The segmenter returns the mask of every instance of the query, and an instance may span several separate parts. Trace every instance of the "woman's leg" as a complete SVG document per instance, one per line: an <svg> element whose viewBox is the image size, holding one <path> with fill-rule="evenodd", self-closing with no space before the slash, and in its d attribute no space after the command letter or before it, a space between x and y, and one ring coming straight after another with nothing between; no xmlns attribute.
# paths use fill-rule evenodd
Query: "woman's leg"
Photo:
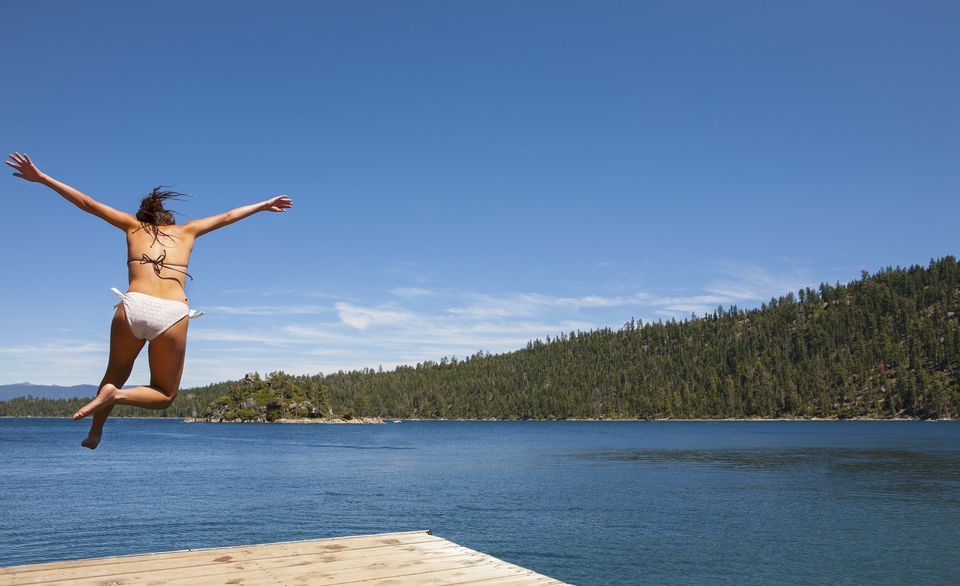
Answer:
<svg viewBox="0 0 960 586"><path fill-rule="evenodd" d="M98 387L98 395L108 383L120 389L126 382L130 375L135 361L145 342L134 335L126 320L123 305L119 304L111 324L110 349L107 369ZM82 441L83 446L94 450L100 442L104 423L112 410L112 406L95 413L87 438Z"/></svg>
<svg viewBox="0 0 960 586"><path fill-rule="evenodd" d="M151 371L151 382L149 386L143 386L127 389L122 389L112 384L105 385L98 396L75 414L73 419L80 419L93 413L105 410L117 404L122 404L154 409L162 409L168 407L174 400L178 391L184 362L187 332L189 319L186 316L150 342L148 351Z"/></svg>

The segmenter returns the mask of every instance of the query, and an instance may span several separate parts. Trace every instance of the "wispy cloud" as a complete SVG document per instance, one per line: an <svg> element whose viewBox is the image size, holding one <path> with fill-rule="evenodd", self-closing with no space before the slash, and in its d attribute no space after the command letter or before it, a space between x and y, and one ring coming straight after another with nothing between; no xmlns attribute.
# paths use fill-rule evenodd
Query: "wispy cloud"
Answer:
<svg viewBox="0 0 960 586"><path fill-rule="evenodd" d="M342 300L348 298L342 295L337 295L318 290L316 287L307 286L301 287L291 287L256 287L223 289L219 293L222 295L232 296L241 295L247 297L271 297L278 296L305 297L317 299L329 299Z"/></svg>
<svg viewBox="0 0 960 586"><path fill-rule="evenodd" d="M232 327L223 327L207 328L200 325L191 326L188 336L191 341L241 343L253 343L269 345L281 345L290 343L290 339L278 333L278 329L274 326L267 328L251 328L248 324L239 325Z"/></svg>
<svg viewBox="0 0 960 586"><path fill-rule="evenodd" d="M431 289L419 287L399 287L397 288L390 289L390 293L396 296L404 298L418 298L434 296L438 294L438 291Z"/></svg>
<svg viewBox="0 0 960 586"><path fill-rule="evenodd" d="M346 302L335 303L338 315L343 322L359 330L367 329L371 325L389 325L402 323L412 319L413 314L403 310L398 310L383 306L370 308L357 306Z"/></svg>
<svg viewBox="0 0 960 586"><path fill-rule="evenodd" d="M728 262L718 265L724 276L707 285L706 290L732 302L766 300L810 285L813 280L808 271L797 268L782 272L774 272L768 271L753 263L732 263Z"/></svg>
<svg viewBox="0 0 960 586"><path fill-rule="evenodd" d="M329 372L382 365L386 368L449 356L466 356L481 351L496 353L522 348L528 341L570 331L619 326L629 318L670 317L683 318L733 304L748 307L811 283L802 270L768 271L749 263L715 264L700 289L608 288L576 295L554 295L542 291L494 292L423 286L385 287L372 303L338 295L311 296L307 289L298 298L330 299L328 303L240 305L222 304L208 308L208 316L190 326L190 343L183 384L189 386L239 377L250 371L284 370L295 373ZM65 384L98 381L106 362L107 340L96 342L38 342L0 346L0 365L11 379ZM149 377L146 360L140 360L132 380Z"/></svg>
<svg viewBox="0 0 960 586"><path fill-rule="evenodd" d="M37 355L89 354L90 353L100 353L106 351L106 345L101 343L83 342L78 341L76 342L53 342L49 343L16 345L0 346L0 354L5 354L26 357Z"/></svg>
<svg viewBox="0 0 960 586"><path fill-rule="evenodd" d="M105 342L73 341L58 341L56 342L0 346L0 369L5 380L0 382L9 383L27 381L39 384L58 384L67 385L99 382L105 370L108 346Z"/></svg>
<svg viewBox="0 0 960 586"><path fill-rule="evenodd" d="M295 315L316 314L331 311L333 308L317 305L272 305L250 306L225 306L221 305L211 307L210 311L223 314L236 315Z"/></svg>
<svg viewBox="0 0 960 586"><path fill-rule="evenodd" d="M650 295L643 291L630 296L612 296L590 295L579 297L559 297L538 293L521 293L497 296L488 294L470 293L465 295L469 305L449 307L445 310L449 313L483 319L528 316L536 315L550 309L580 309L617 307L629 305L638 305L650 299Z"/></svg>

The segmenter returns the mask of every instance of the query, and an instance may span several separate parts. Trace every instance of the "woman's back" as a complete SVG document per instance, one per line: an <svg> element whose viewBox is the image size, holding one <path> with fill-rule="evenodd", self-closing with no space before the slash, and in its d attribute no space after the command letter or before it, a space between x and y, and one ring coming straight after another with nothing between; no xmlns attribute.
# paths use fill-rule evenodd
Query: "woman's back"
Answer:
<svg viewBox="0 0 960 586"><path fill-rule="evenodd" d="M176 225L157 226L157 234L153 232L154 226L143 225L127 230L127 256L129 272L129 291L138 292L166 299L187 302L184 289L185 281L189 278L186 273L195 239L195 232Z"/></svg>
<svg viewBox="0 0 960 586"><path fill-rule="evenodd" d="M183 370L189 319L203 314L189 308L184 290L191 253L196 238L262 211L282 212L290 208L293 202L284 194L261 202L239 207L226 212L176 225L172 211L165 208L164 201L185 195L156 187L143 199L135 215L118 210L41 172L27 155L14 152L5 163L16 170L15 176L48 186L80 209L101 219L126 233L129 285L127 293L112 289L123 300L116 307L111 325L109 362L96 397L74 414L74 420L93 415L90 432L81 445L91 449L98 447L104 423L114 405L121 404L156 409L168 408L177 395ZM132 371L135 359L149 341L150 386L124 387Z"/></svg>

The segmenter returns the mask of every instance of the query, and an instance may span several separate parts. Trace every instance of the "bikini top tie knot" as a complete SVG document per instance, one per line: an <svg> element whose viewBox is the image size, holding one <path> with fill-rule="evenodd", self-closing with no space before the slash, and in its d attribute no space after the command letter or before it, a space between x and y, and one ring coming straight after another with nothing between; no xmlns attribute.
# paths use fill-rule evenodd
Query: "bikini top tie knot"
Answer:
<svg viewBox="0 0 960 586"><path fill-rule="evenodd" d="M190 280L194 279L186 271L174 268L171 265L165 264L166 251L164 250L156 259L152 259L144 252L139 260L139 264L152 264L156 275L161 278L161 271L165 268L179 272L186 275ZM135 259L128 262L137 262ZM184 265L175 265L178 266L186 266Z"/></svg>

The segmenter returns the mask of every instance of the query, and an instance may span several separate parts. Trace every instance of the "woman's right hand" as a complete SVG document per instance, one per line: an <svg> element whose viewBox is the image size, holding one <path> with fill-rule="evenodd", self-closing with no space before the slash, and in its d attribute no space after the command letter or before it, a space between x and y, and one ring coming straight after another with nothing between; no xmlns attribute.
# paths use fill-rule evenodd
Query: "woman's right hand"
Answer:
<svg viewBox="0 0 960 586"><path fill-rule="evenodd" d="M263 202L262 209L266 211L278 212L282 212L292 207L293 201L286 195L280 195Z"/></svg>
<svg viewBox="0 0 960 586"><path fill-rule="evenodd" d="M43 178L43 174L39 170L33 163L31 159L25 153L21 155L19 152L14 152L8 156L15 162L7 161L3 162L17 170L13 175L24 179L31 182L38 182Z"/></svg>

